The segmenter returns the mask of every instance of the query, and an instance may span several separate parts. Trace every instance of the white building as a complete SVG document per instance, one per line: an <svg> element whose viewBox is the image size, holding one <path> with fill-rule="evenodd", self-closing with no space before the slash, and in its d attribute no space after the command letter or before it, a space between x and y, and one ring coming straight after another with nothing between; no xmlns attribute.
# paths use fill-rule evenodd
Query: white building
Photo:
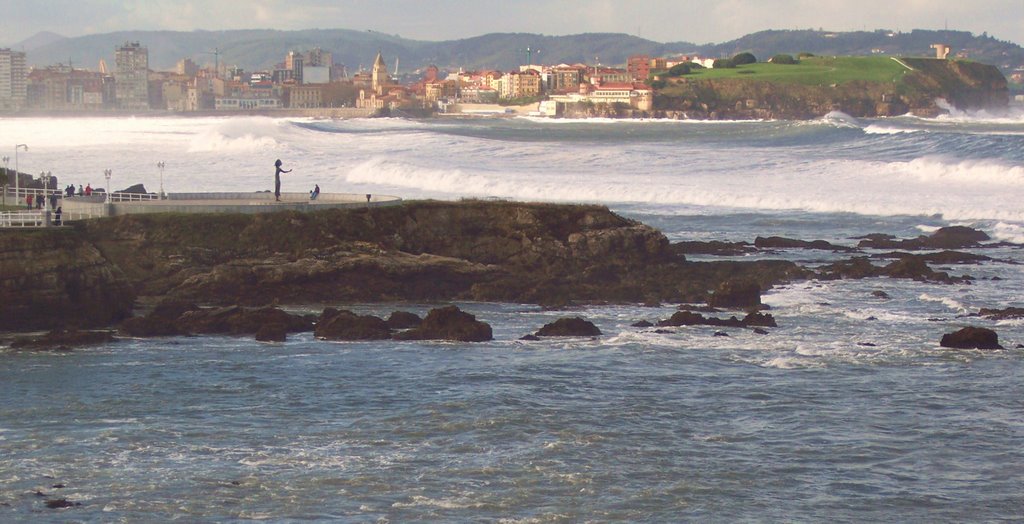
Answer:
<svg viewBox="0 0 1024 524"><path fill-rule="evenodd" d="M0 110L5 111L16 110L24 107L27 100L27 85L28 71L26 65L26 54L8 49L0 49Z"/></svg>

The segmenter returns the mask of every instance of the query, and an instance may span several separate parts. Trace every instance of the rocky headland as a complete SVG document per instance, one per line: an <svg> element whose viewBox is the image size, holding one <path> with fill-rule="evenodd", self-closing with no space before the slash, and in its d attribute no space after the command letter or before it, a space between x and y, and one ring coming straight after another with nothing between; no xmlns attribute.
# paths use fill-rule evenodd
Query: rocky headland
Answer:
<svg viewBox="0 0 1024 524"><path fill-rule="evenodd" d="M985 247L983 234L962 228L942 229L930 236L903 241L872 234L857 247L762 236L753 243L670 243L663 233L598 206L482 201L442 202L422 201L392 207L241 215L130 215L79 222L69 227L26 231L0 230L0 331L54 330L50 337L64 345L68 330L119 326L123 336L163 336L202 333L254 334L261 340L283 340L288 333L314 330L317 337L334 339L433 338L488 340L491 331L458 310L439 308L423 319L400 311L387 320L329 308L319 317L300 318L281 311L277 306L369 302L422 302L483 301L532 303L555 308L594 303L699 304L747 313L747 317L722 319L684 311L659 326L710 325L729 327L774 327L774 318L761 312L761 294L776 284L798 280L884 277L948 283L969 283L971 278L932 269L928 263L974 263L983 259L954 249ZM687 260L686 253L770 253L775 249L828 250L850 255L849 259L808 268L786 260ZM867 248L909 250L872 255L896 260L876 265L861 250ZM945 249L940 253L913 254L915 249Z"/></svg>

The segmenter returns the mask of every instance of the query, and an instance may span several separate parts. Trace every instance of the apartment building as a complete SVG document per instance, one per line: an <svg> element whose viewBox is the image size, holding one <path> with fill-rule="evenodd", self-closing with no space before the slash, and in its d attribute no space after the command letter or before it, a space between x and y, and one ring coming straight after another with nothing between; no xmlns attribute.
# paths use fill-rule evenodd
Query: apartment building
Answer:
<svg viewBox="0 0 1024 524"><path fill-rule="evenodd" d="M123 110L140 111L149 109L149 86L148 77L149 73L148 54L148 48L137 42L127 42L115 49L115 62L116 66L114 74L116 90L116 103L118 108Z"/></svg>
<svg viewBox="0 0 1024 524"><path fill-rule="evenodd" d="M26 106L27 96L28 72L26 66L26 54L8 49L0 49L0 110L8 111L21 109Z"/></svg>

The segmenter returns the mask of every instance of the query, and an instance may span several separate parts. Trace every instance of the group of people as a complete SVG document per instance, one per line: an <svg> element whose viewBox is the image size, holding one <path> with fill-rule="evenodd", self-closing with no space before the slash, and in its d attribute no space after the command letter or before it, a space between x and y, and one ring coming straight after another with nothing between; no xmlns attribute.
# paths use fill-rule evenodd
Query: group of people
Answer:
<svg viewBox="0 0 1024 524"><path fill-rule="evenodd" d="M25 199L28 210L32 210L34 206L38 210L42 210L45 203L44 195L40 194L38 195L28 194ZM55 210L57 207L58 196L55 194L49 194L50 208Z"/></svg>
<svg viewBox="0 0 1024 524"><path fill-rule="evenodd" d="M274 192L276 201L280 201L281 191L281 184L280 175L283 173L290 173L292 170L286 170L282 168L283 163L279 158L275 162L275 190ZM309 200L316 200L320 193L320 187L316 183L314 189L309 192Z"/></svg>
<svg viewBox="0 0 1024 524"><path fill-rule="evenodd" d="M92 196L93 190L91 184L87 184L83 189L83 185L79 185L77 189L77 194L74 184L70 184L64 188L64 193L66 197L80 196Z"/></svg>

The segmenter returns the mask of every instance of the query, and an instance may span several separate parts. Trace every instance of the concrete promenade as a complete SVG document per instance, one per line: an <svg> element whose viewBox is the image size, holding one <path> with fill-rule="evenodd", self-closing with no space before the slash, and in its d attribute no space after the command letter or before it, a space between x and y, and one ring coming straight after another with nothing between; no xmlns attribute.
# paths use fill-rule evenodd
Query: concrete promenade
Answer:
<svg viewBox="0 0 1024 524"><path fill-rule="evenodd" d="M285 210L310 211L333 208L358 208L400 205L403 200L397 196L337 193L321 193L315 200L311 200L308 193L282 193L280 201L276 201L273 194L268 192L239 193L235 192L201 193L169 193L163 200L152 194L145 195L114 192L109 203L104 194L60 198L58 204L62 209L62 221L66 222L83 219L143 213L267 213ZM9 216L7 220L0 216L0 227L41 227L46 223L45 216L53 212L42 210L0 214Z"/></svg>

